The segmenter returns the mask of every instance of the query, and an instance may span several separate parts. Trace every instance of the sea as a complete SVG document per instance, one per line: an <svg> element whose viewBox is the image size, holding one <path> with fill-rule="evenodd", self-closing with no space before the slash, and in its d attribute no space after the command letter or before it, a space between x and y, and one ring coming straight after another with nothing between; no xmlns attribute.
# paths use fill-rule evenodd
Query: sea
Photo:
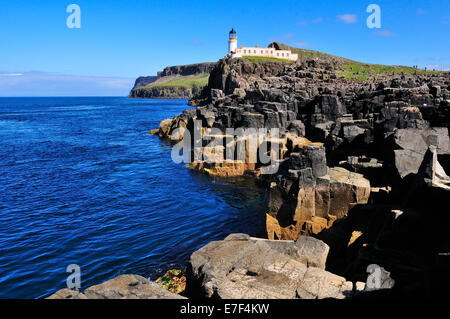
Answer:
<svg viewBox="0 0 450 319"><path fill-rule="evenodd" d="M171 158L171 145L147 132L158 127L161 120L172 117L189 107L186 100L132 99L121 97L28 97L24 98L0 98L0 298L44 298L60 289L67 287L68 265L77 265L80 270L81 290L122 274L136 274L154 280L170 269L183 269L194 251L212 241L221 240L231 233L244 233L257 236L261 228L261 215L266 208L266 191L249 178L231 179L214 178L192 171L183 164L175 164Z"/></svg>

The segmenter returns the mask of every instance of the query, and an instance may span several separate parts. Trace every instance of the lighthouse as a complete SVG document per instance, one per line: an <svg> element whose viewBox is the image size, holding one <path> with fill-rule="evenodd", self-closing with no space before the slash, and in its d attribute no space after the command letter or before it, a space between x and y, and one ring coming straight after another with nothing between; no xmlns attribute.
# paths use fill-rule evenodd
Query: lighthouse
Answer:
<svg viewBox="0 0 450 319"><path fill-rule="evenodd" d="M236 53L237 45L237 39L236 32L233 27L233 29L229 32L228 49L228 53L231 55Z"/></svg>
<svg viewBox="0 0 450 319"><path fill-rule="evenodd" d="M292 53L290 49L286 50L280 50L273 47L273 46L265 48L266 47L259 47L256 44L255 47L243 47L241 44L238 49L237 42L237 37L236 32L234 28L229 32L228 45L228 50L227 57L231 58L254 57L262 57L278 59L284 60L297 61L298 57L298 53Z"/></svg>

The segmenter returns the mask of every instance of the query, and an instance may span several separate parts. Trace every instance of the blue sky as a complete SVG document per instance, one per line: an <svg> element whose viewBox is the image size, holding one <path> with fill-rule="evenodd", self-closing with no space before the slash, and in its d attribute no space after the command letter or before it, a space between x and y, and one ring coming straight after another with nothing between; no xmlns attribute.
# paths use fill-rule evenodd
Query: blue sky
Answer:
<svg viewBox="0 0 450 319"><path fill-rule="evenodd" d="M99 95L126 95L138 75L154 75L166 66L211 61L217 61L227 53L227 33L233 26L238 32L238 43L265 46L276 40L294 46L326 52L364 62L387 64L415 65L450 69L450 0L418 1L395 0L309 1L207 1L110 0L106 1L78 0L64 1L0 0L0 96L24 95L24 88L31 86L34 95L87 95L96 94L86 89L97 85ZM69 29L66 25L66 7L73 2L81 7L81 29ZM367 14L366 9L371 2L381 6L381 29L369 29L366 25ZM53 76L55 80L54 86L48 84Z"/></svg>

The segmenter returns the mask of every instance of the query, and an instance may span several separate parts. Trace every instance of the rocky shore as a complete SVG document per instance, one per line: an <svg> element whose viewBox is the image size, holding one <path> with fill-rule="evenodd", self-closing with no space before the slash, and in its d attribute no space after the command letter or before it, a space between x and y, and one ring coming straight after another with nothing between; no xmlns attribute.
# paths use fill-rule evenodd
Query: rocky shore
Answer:
<svg viewBox="0 0 450 319"><path fill-rule="evenodd" d="M266 237L270 239L296 240L301 236L313 236L322 240L331 247L326 269L353 282L366 281L369 264L377 264L390 271L396 282L395 291L401 291L406 295L434 295L449 283L447 272L450 267L450 234L445 230L450 224L445 204L449 199L450 143L449 137L450 117L450 72L417 72L410 74L383 73L372 77L365 82L340 77L340 62L317 59L289 64L272 62L254 63L245 59L222 59L211 73L208 86L190 103L198 106L163 122L155 133L176 143L188 132L193 132L195 121L201 121L204 135L209 141L218 137L217 133L210 134L209 129L244 128L280 128L279 139L269 139L271 144L278 144L278 170L272 174L264 174L265 164L258 160L256 164L246 160L216 162L205 159L191 163L192 168L211 175L230 176L248 174L266 182L269 193L269 209L264 216ZM214 154L210 143L202 145L202 150ZM236 144L237 136L230 142Z"/></svg>
<svg viewBox="0 0 450 319"><path fill-rule="evenodd" d="M381 74L363 82L339 77L340 62L316 59L294 63L263 62L253 63L245 59L222 59L211 72L208 84L189 104L198 106L161 123L152 133L176 143L188 138L195 145L195 122L202 121L201 136L209 142L200 145L203 156L199 161L193 148L187 153L191 168L210 175L227 176L247 175L266 184L269 194L268 211L263 214L265 239L252 238L243 234L232 234L222 241L210 243L192 254L186 273L186 296L210 298L345 298L370 296L375 297L439 297L446 291L450 280L448 274L450 267L450 218L445 207L449 199L450 179L447 175L450 164L450 73L418 71L414 74ZM279 137L266 136L266 141L277 150L269 165L262 160L267 151L258 152L257 162L252 162L248 148L243 159L217 161L229 146L238 147L239 136L225 133L227 128L279 129ZM365 285L373 264L380 268L382 280L375 289ZM150 295L129 292L135 281L121 285L120 298ZM85 297L110 296L106 294L92 294L89 287L84 293ZM225 139L228 144L224 146L210 143ZM66 292L59 292L51 297L67 297ZM151 284L135 279L147 288ZM267 168L274 165L278 168L274 171ZM375 296L371 290L379 290Z"/></svg>
<svg viewBox="0 0 450 319"><path fill-rule="evenodd" d="M332 298L341 299L348 298L363 291L366 284L359 282L354 284L341 277L326 271L325 266L329 248L325 243L312 237L302 236L295 241L276 241L250 237L244 234L232 234L222 241L212 242L192 254L187 269L187 283L186 290L183 295L193 298L252 299L315 299ZM62 289L47 299L179 299L186 298L168 291L156 283L136 275L121 275L102 284L90 287L82 292L66 289Z"/></svg>

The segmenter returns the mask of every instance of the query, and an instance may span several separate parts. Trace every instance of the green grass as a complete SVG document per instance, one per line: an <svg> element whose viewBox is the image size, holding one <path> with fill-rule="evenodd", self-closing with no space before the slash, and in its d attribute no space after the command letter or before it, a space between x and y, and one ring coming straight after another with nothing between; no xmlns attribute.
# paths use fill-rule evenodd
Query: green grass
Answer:
<svg viewBox="0 0 450 319"><path fill-rule="evenodd" d="M242 57L245 58L249 60L253 63L259 63L272 62L289 63L293 63L294 61L287 59L281 59L270 57L254 56L250 56L246 55Z"/></svg>
<svg viewBox="0 0 450 319"><path fill-rule="evenodd" d="M142 88L168 87L183 87L190 88L195 86L200 87L206 86L208 82L209 77L210 73L198 73L200 74L196 74L187 76L180 76L166 82L160 83L153 83L148 85Z"/></svg>
<svg viewBox="0 0 450 319"><path fill-rule="evenodd" d="M434 74L442 72L440 71L427 71L420 69L416 69L412 67L404 66L395 66L372 64L367 64L356 62L352 62L348 63L341 64L342 71L337 72L337 75L349 79L354 79L362 81L366 81L370 78L374 78L378 75L397 74Z"/></svg>
<svg viewBox="0 0 450 319"><path fill-rule="evenodd" d="M282 43L276 42L269 44L279 50L291 50L291 52L298 54L300 61L304 61L314 59L331 63L336 70L337 68L337 75L349 79L355 79L361 81L366 81L371 78L375 78L379 75L398 74L434 74L444 72L442 71L432 71L420 69L416 69L412 67L404 66L395 66L372 64L362 63L348 59L317 51L291 47Z"/></svg>
<svg viewBox="0 0 450 319"><path fill-rule="evenodd" d="M318 59L323 61L340 63L349 63L354 62L352 60L324 53L317 51L311 50L292 47L279 42L274 42L268 45L271 46L278 50L291 50L292 53L298 54L298 60L303 61L314 59Z"/></svg>

